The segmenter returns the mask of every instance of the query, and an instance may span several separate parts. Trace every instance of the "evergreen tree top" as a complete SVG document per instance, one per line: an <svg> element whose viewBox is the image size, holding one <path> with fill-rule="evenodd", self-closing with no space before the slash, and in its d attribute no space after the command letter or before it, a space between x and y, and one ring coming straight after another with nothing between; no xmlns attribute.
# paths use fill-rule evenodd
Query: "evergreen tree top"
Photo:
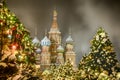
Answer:
<svg viewBox="0 0 120 80"><path fill-rule="evenodd" d="M101 35L101 37L103 37L107 36L107 34L103 28L101 26L97 31L97 35Z"/></svg>
<svg viewBox="0 0 120 80"><path fill-rule="evenodd" d="M97 31L97 33L100 32L105 32L105 31L101 26Z"/></svg>

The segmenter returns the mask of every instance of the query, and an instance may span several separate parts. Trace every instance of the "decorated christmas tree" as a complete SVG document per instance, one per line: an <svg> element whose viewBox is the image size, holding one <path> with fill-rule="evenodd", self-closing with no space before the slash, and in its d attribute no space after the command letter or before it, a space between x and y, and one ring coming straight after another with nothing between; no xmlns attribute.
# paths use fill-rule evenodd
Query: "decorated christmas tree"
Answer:
<svg viewBox="0 0 120 80"><path fill-rule="evenodd" d="M118 75L118 73L120 70L119 64L117 60L116 55L111 42L108 37L107 33L105 32L103 28L100 27L97 32L95 36L91 42L91 50L89 54L87 56L85 55L80 62L79 67L79 79L84 80L97 80L95 79L102 80L110 80L108 79L112 80L112 78L116 80L117 79L116 75Z"/></svg>
<svg viewBox="0 0 120 80"><path fill-rule="evenodd" d="M15 15L14 13L10 12L11 11L7 8L6 1L4 0L0 3L0 79L6 80L7 78L11 78L16 75L17 75L18 73L19 77L26 74L28 75L32 73L28 73L31 71L31 72L35 72L31 70L36 69L33 67L35 67L34 63L35 63L34 55L34 51L32 43L29 32L25 27L19 20ZM13 79L16 80L18 79Z"/></svg>
<svg viewBox="0 0 120 80"><path fill-rule="evenodd" d="M53 64L49 70L45 70L42 75L44 76L42 77L46 80L76 80L75 71L74 72L73 67L69 60L64 63L66 64L62 64L58 66L54 65Z"/></svg>

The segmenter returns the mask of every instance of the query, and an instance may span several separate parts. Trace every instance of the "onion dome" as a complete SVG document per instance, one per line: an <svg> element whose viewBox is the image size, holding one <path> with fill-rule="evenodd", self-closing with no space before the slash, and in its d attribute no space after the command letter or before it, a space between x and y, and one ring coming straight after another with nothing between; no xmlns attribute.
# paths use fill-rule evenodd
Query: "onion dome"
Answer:
<svg viewBox="0 0 120 80"><path fill-rule="evenodd" d="M50 40L46 37L48 36L45 36L41 41L41 46L50 46L51 44Z"/></svg>
<svg viewBox="0 0 120 80"><path fill-rule="evenodd" d="M39 54L41 51L41 49L39 48L36 50L34 51Z"/></svg>
<svg viewBox="0 0 120 80"><path fill-rule="evenodd" d="M57 49L58 54L59 53L63 53L64 51L64 49L60 44L58 48Z"/></svg>
<svg viewBox="0 0 120 80"><path fill-rule="evenodd" d="M38 38L36 37L34 37L34 39L32 41L33 44L39 44L40 42Z"/></svg>
<svg viewBox="0 0 120 80"><path fill-rule="evenodd" d="M66 40L66 43L68 43L72 44L73 42L73 40L70 34Z"/></svg>

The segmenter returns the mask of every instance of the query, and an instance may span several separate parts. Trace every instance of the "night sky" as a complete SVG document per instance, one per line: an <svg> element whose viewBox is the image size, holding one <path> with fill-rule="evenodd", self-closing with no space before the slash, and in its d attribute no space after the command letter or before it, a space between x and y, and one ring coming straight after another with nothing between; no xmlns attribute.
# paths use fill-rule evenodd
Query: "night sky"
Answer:
<svg viewBox="0 0 120 80"><path fill-rule="evenodd" d="M46 29L49 30L51 26L53 10L56 9L58 13L58 20L59 28L62 33L62 35L63 43L64 43L66 38L67 38L69 32L69 28L73 29L72 30L72 36L75 42L75 49L77 56L77 61L78 63L82 56L82 55L87 54L90 50L90 41L93 37L95 34L97 29L101 26L102 26L109 35L109 37L112 42L114 47L117 54L117 58L120 60L119 55L120 57L120 30L120 0L7 0L7 3L10 10L16 14L16 15L20 20L26 27L26 28L30 30L32 38L33 37L35 36L35 28L36 26L38 30L38 34L37 37L41 40L44 36L45 31Z"/></svg>

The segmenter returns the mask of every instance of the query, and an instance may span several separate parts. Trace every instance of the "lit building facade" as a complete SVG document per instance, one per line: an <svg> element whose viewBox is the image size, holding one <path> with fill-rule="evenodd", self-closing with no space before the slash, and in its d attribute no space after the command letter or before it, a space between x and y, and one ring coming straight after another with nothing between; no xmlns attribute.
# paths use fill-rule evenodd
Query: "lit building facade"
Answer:
<svg viewBox="0 0 120 80"><path fill-rule="evenodd" d="M76 53L74 51L74 44L73 44L74 42L70 34L66 40L65 45L65 47L63 47L61 40L61 33L58 26L57 19L57 13L55 9L53 12L53 19L51 27L49 32L48 33L48 37L46 34L45 36L41 41L40 43L41 45L40 61L40 65L43 70L47 68L50 68L48 67L52 64L58 65L63 64L68 60L70 61L74 68L75 70L76 66Z"/></svg>

